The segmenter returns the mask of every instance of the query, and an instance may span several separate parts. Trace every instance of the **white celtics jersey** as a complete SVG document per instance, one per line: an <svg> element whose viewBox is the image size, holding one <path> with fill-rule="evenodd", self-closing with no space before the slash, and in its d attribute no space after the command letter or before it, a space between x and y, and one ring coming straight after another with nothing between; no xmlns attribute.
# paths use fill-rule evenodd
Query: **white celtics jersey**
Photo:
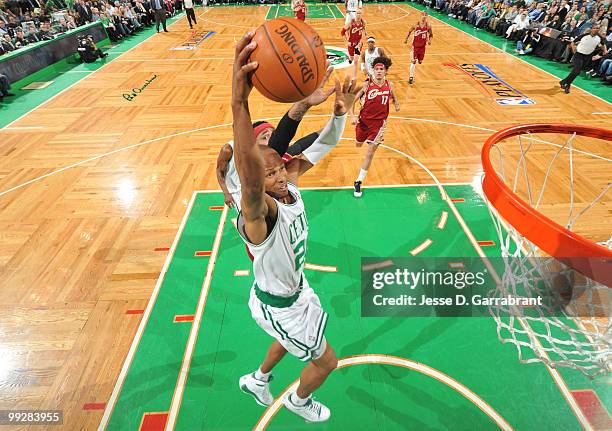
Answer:
<svg viewBox="0 0 612 431"><path fill-rule="evenodd" d="M347 12L356 12L357 10L360 6L360 1L358 0L347 0L346 4L347 10Z"/></svg>
<svg viewBox="0 0 612 431"><path fill-rule="evenodd" d="M268 237L260 245L254 245L247 240L244 233L244 225L241 215L238 222L239 231L243 239L248 246L253 256L253 275L259 289L272 295L287 297L294 295L300 290L300 283L302 279L307 246L308 226L304 204L299 191L295 185L288 183L288 190L295 200L293 204L284 204L277 201L278 211L277 220Z"/></svg>
<svg viewBox="0 0 612 431"><path fill-rule="evenodd" d="M373 63L374 59L378 57L379 57L379 49L377 46L371 54L368 48L365 49L365 54L364 54L367 71L369 75L373 75L374 74Z"/></svg>

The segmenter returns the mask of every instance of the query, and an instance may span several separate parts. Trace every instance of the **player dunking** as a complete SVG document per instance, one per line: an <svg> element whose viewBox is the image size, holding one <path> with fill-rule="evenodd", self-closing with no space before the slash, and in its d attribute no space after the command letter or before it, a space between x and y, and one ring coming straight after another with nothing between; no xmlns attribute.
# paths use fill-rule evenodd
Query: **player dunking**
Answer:
<svg viewBox="0 0 612 431"><path fill-rule="evenodd" d="M379 57L386 57L386 53L382 47L377 47L375 38L372 36L367 37L367 48L362 50L360 59L361 61L361 70L365 73L366 79L370 76L374 74L373 64L375 59Z"/></svg>
<svg viewBox="0 0 612 431"><path fill-rule="evenodd" d="M366 36L365 21L362 17L362 11L358 10L354 18L341 29L341 34L347 43L347 47L349 59L349 64L355 63L354 66L354 72L353 76L356 77L360 54L362 46L362 38Z"/></svg>
<svg viewBox="0 0 612 431"><path fill-rule="evenodd" d="M276 151L266 146L257 144L253 135L248 99L252 88L249 76L259 65L255 62L249 63L248 57L256 46L252 30L240 40L236 47L233 71L231 108L233 116L234 150L237 171L242 185L242 210L237 221L238 229L244 242L249 245L254 257L253 264L254 283L250 293L249 306L253 318L262 329L275 339L258 370L240 377L240 390L253 396L258 404L266 406L274 401L269 386L272 370L287 352L309 363L303 368L297 390L286 395L283 401L287 409L311 422L322 422L330 418L330 410L321 403L312 399L311 394L322 385L331 372L337 367L337 357L324 336L327 314L303 273L309 228L304 205L297 184L299 176L309 170L337 144L343 132L348 107L353 105L358 90L354 80L345 79L343 87L336 79L334 113L328 124L330 131L326 140L318 139L308 149L285 165Z"/></svg>
<svg viewBox="0 0 612 431"><path fill-rule="evenodd" d="M365 142L369 145L358 176L354 184L354 197L362 197L361 185L365 178L379 144L383 143L385 126L389 112L389 101L393 100L396 112L400 110L399 102L393 91L393 85L385 77L392 64L391 59L387 57L379 57L373 60L374 73L366 83L365 87L358 93L357 97L362 99L362 105L357 122L355 119L352 106L350 111L353 125L356 123L356 144L358 148Z"/></svg>
<svg viewBox="0 0 612 431"><path fill-rule="evenodd" d="M414 31L411 53L411 62L410 69L409 84L412 84L414 80L414 72L416 67L416 63L422 64L425 54L426 46L431 44L433 37L433 31L427 20L428 16L427 12L422 12L420 20L416 25L411 27L405 39L404 43L408 43L409 36Z"/></svg>
<svg viewBox="0 0 612 431"><path fill-rule="evenodd" d="M292 0L292 9L294 12L296 20L297 19L303 21L305 21L307 11L307 7L305 1L306 0Z"/></svg>

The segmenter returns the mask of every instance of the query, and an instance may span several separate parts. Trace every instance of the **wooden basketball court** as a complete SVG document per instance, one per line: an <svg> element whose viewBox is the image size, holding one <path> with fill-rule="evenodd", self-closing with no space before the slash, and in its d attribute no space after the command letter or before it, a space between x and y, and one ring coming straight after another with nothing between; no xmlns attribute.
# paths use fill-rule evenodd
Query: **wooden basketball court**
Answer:
<svg viewBox="0 0 612 431"><path fill-rule="evenodd" d="M219 191L215 170L217 151L232 138L230 100L231 70L235 40L270 16L270 6L200 8L197 35L190 31L185 17L171 25L169 34L156 34L0 130L0 409L63 409L63 429L246 429L256 425L264 411L238 390L237 379L256 365L268 339L249 319L247 303L250 278L234 272L250 269L230 220L235 216L224 205ZM303 178L301 186L326 190L310 191L311 213L311 285L338 286L324 301L330 308L329 335L340 357L380 356L347 361L321 400L339 407L328 426L308 429L357 429L365 423L385 429L568 429L611 429L609 377L594 382L571 370L550 370L541 364L519 365L514 347L498 342L491 319L373 320L359 319L359 268L361 256L408 255L428 238L434 241L429 256L495 256L500 251L477 242L496 241L487 209L479 193L482 145L493 132L514 124L549 122L573 123L610 129L611 101L575 87L569 96L560 91L558 78L432 16L434 39L412 85L407 84L409 57L403 41L408 28L418 20L419 11L410 4L369 4L363 9L368 31L394 60L389 75L402 104L400 112L390 114L384 148L379 149L366 180L364 198L355 202L349 189L358 173L364 150L354 147L354 129L348 122L340 146ZM576 205L581 208L610 181L611 150L606 141L584 140L576 157ZM597 241L609 238L612 227L609 198L578 231ZM505 105L492 90L468 72L487 70L531 104ZM333 10L324 18L308 20L329 46L343 48L340 29L344 20ZM542 207L553 212L568 206L567 167L560 165L548 180L557 184ZM289 106L270 102L254 91L249 105L253 119L279 120ZM331 110L331 101L309 111L297 133L300 137L323 126ZM304 422L283 411L270 420L269 429L303 429ZM288 364L278 374L278 394L297 377L298 362ZM441 212L447 212L449 231L435 231ZM480 401L468 398L451 380L476 393ZM533 164L535 178L543 176L546 165ZM439 186L459 201L447 205ZM179 49L197 37L196 49ZM427 366L408 380L417 363ZM242 329L254 338L240 341ZM341 78L347 69L338 68L334 73ZM368 407L384 399L369 415ZM477 369L470 361L482 356Z"/></svg>

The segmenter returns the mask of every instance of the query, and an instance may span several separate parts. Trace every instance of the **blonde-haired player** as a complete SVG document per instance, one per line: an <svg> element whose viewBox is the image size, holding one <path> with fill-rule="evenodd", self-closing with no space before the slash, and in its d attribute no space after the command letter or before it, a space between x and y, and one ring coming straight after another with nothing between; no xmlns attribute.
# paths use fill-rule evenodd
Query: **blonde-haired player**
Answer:
<svg viewBox="0 0 612 431"><path fill-rule="evenodd" d="M345 24L341 31L341 36L346 40L349 60L349 64L354 63L354 68L353 77L357 76L358 65L361 53L362 45L362 39L367 36L367 32L365 26L366 25L365 21L362 17L362 11L358 10L354 19L351 19L348 24Z"/></svg>

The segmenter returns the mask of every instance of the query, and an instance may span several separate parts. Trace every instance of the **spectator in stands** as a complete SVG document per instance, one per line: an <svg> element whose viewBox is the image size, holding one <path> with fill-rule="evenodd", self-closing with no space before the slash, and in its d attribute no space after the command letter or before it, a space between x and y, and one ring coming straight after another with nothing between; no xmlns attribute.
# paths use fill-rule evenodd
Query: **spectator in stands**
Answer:
<svg viewBox="0 0 612 431"><path fill-rule="evenodd" d="M15 29L15 36L12 41L12 42L15 47L15 49L18 49L27 46L29 42L28 41L24 34L23 28L19 27Z"/></svg>
<svg viewBox="0 0 612 431"><path fill-rule="evenodd" d="M541 37L538 33L537 29L533 29L527 32L526 32L524 36L521 40L517 41L517 47L516 52L521 55L528 54L534 50Z"/></svg>
<svg viewBox="0 0 612 431"><path fill-rule="evenodd" d="M570 5L569 5L567 0L562 0L558 13L560 17L561 21L565 21L565 19L570 9Z"/></svg>
<svg viewBox="0 0 612 431"><path fill-rule="evenodd" d="M51 40L55 37L54 36L55 33L51 27L50 23L47 21L41 23L41 27L39 34L41 39L44 40Z"/></svg>
<svg viewBox="0 0 612 431"><path fill-rule="evenodd" d="M12 40L11 36L7 33L8 34L4 34L3 38L0 42L2 46L4 52L7 53L15 50L16 49L12 41Z"/></svg>
<svg viewBox="0 0 612 431"><path fill-rule="evenodd" d="M524 9L515 19L513 23L506 32L506 39L511 39L517 32L519 36L522 35L524 29L528 28L530 21L527 13Z"/></svg>
<svg viewBox="0 0 612 431"><path fill-rule="evenodd" d="M73 15L69 14L67 17L66 22L66 26L68 30L73 30L77 28L77 25L75 19Z"/></svg>
<svg viewBox="0 0 612 431"><path fill-rule="evenodd" d="M496 34L500 36L506 33L507 29L511 26L514 21L519 14L519 9L515 4L509 13L507 13L497 26L496 30Z"/></svg>
<svg viewBox="0 0 612 431"><path fill-rule="evenodd" d="M28 34L27 36L29 43L35 43L40 41L41 40L38 32L34 24L30 24L28 27Z"/></svg>
<svg viewBox="0 0 612 431"><path fill-rule="evenodd" d="M6 28L6 24L4 20L0 19L0 38L4 36L4 34L6 34L8 33L8 29Z"/></svg>

